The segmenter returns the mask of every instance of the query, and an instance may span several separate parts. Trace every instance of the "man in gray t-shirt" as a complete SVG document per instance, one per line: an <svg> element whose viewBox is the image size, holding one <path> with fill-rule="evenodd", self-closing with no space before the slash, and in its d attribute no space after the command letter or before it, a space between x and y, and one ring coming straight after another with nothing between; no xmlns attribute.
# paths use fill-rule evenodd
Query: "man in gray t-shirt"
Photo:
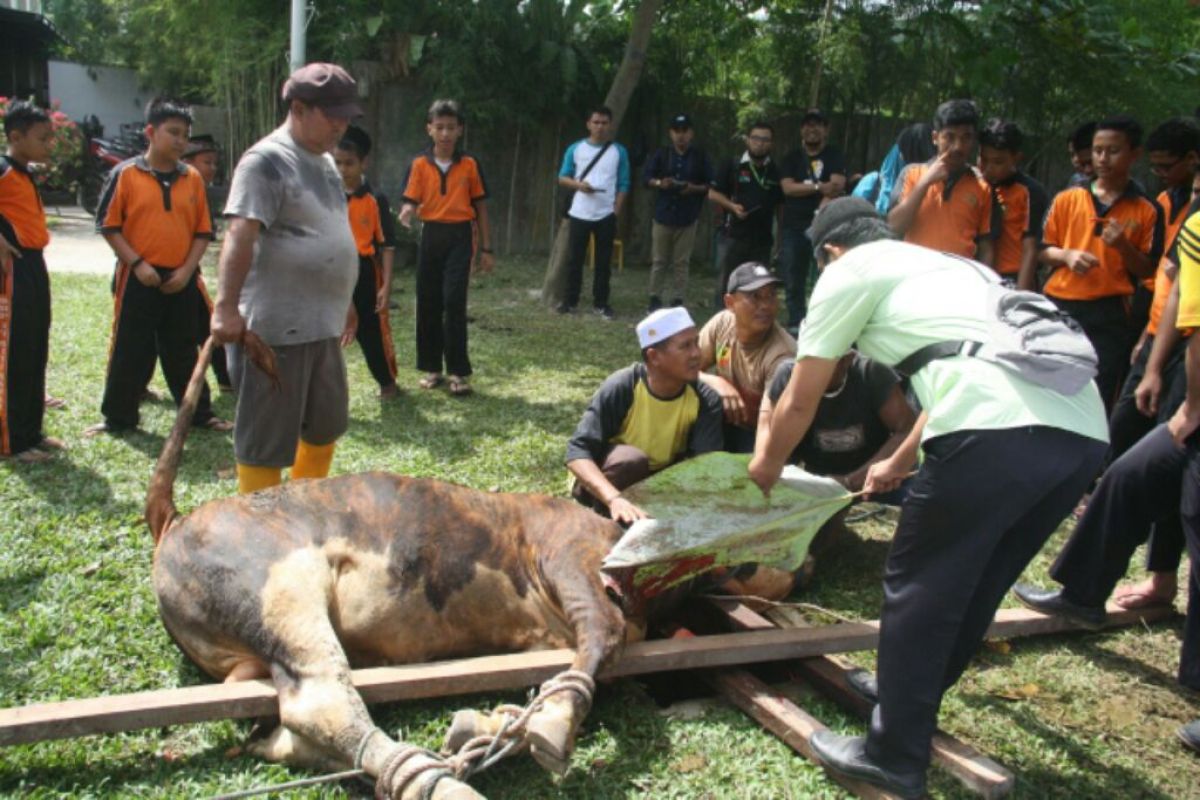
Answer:
<svg viewBox="0 0 1200 800"><path fill-rule="evenodd" d="M230 223L220 262L218 290L211 329L217 342L228 344L230 374L238 393L235 448L240 493L280 484L282 468L292 466L291 478L324 477L329 471L336 440L346 430L348 413L346 374L340 345L353 338L356 318L351 301L357 274L357 253L340 178L330 154L354 117L361 114L354 80L337 65L314 63L295 71L283 87L283 99L290 105L287 121L244 154L235 171L225 215ZM275 391L266 376L245 357L239 342L249 328L275 350L282 391Z"/></svg>

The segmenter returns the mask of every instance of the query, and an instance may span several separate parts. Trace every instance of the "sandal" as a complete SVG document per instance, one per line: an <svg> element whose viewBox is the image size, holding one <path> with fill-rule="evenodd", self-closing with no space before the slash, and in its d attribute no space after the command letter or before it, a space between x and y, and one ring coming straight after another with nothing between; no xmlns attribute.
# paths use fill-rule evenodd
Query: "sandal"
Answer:
<svg viewBox="0 0 1200 800"><path fill-rule="evenodd" d="M233 430L235 426L233 421L227 420L215 416L198 426L211 431L220 432L227 432Z"/></svg>
<svg viewBox="0 0 1200 800"><path fill-rule="evenodd" d="M423 389L433 389L439 386L444 382L444 376L440 373L429 373L420 380L418 385Z"/></svg>
<svg viewBox="0 0 1200 800"><path fill-rule="evenodd" d="M449 391L452 396L463 397L471 395L474 391L465 378L451 374L449 377Z"/></svg>
<svg viewBox="0 0 1200 800"><path fill-rule="evenodd" d="M67 404L65 399L54 397L48 394L44 396L44 406L51 409L65 409Z"/></svg>
<svg viewBox="0 0 1200 800"><path fill-rule="evenodd" d="M62 440L55 437L45 436L36 447L39 449L49 451L60 450L64 450L68 449L66 443Z"/></svg>

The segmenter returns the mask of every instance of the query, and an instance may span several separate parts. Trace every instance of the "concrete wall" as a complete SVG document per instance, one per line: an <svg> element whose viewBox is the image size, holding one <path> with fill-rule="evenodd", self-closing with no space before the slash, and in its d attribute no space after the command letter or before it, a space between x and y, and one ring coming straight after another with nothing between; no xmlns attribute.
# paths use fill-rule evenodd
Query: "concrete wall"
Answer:
<svg viewBox="0 0 1200 800"><path fill-rule="evenodd" d="M77 122L88 115L95 115L104 126L105 134L111 136L119 132L121 123L141 122L145 104L157 94L156 89L141 87L136 71L120 67L91 66L69 62L50 60L49 65L49 88L51 98L60 102L62 111Z"/></svg>

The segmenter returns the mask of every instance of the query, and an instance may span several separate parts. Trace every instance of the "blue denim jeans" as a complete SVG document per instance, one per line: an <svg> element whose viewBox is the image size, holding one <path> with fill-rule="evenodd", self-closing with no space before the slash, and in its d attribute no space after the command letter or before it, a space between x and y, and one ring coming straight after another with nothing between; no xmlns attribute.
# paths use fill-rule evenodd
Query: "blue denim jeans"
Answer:
<svg viewBox="0 0 1200 800"><path fill-rule="evenodd" d="M806 314L806 297L809 275L814 266L814 257L811 244L803 229L798 228L782 227L781 232L780 271L785 284L788 327L793 328L802 321Z"/></svg>

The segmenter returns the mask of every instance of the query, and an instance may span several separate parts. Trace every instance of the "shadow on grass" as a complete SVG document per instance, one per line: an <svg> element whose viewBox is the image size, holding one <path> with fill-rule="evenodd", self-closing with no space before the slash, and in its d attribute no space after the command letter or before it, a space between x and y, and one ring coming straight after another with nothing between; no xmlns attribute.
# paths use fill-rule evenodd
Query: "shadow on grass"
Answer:
<svg viewBox="0 0 1200 800"><path fill-rule="evenodd" d="M1133 797L1149 800L1172 800L1173 795L1164 792L1144 780L1142 776L1118 765L1097 759L1091 741L1065 735L1039 719L1036 710L1032 707L995 698L973 695L963 695L962 702L1008 720L1014 734L1037 740L1030 748L1039 753L1060 752L1077 768L1068 777L1035 761L1021 764L1017 786L1018 793L1022 784L1038 787L1038 797L1102 798Z"/></svg>
<svg viewBox="0 0 1200 800"><path fill-rule="evenodd" d="M107 478L91 468L77 463L68 450L51 461L23 469L12 470L10 474L20 479L31 494L40 498L48 505L63 509L74 509L106 507L113 503L113 495Z"/></svg>
<svg viewBox="0 0 1200 800"><path fill-rule="evenodd" d="M47 576L43 568L32 568L4 578L0 578L0 610L5 614L12 614L35 600L40 586Z"/></svg>

